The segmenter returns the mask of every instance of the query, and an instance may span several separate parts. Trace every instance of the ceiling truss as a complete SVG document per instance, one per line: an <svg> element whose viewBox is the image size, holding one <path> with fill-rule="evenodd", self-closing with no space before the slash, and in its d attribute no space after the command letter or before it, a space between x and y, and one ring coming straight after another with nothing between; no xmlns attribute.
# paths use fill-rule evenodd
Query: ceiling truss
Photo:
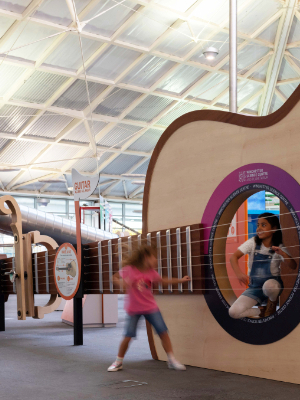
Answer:
<svg viewBox="0 0 300 400"><path fill-rule="evenodd" d="M111 45L141 53L138 57L113 80L108 80L86 72L87 80L107 86L86 108L80 111L53 106L57 99L70 88L76 80L86 78L83 65L76 71L45 65L46 60L62 43L66 37L77 35L74 23L64 26L38 18L34 13L44 0L33 0L22 14L0 9L0 16L8 16L16 20L0 39L0 46L6 44L23 21L55 29L60 33L34 63L4 55L0 56L0 64L16 66L26 68L20 76L0 99L0 106L8 105L33 109L35 113L17 133L0 132L0 138L10 140L0 151L0 158L10 151L10 144L18 140L35 143L40 141L46 146L26 164L21 166L21 171L5 185L0 180L0 186L3 191L23 192L27 186L36 183L40 178L30 179L20 182L28 171L45 171L45 177L52 178L70 174L72 168L80 158L89 157L98 157L98 167L92 172L80 171L84 173L99 173L108 180L102 194L108 198L113 198L113 190L122 181L124 196L119 199L133 199L142 197L143 185L128 192L127 183L132 179L116 174L105 174L101 172L121 154L140 157L139 161L125 172L132 173L150 159L152 152L131 150L128 148L148 130L152 128L162 132L167 126L159 124L161 119L185 104L201 108L207 108L228 111L228 105L221 104L220 100L228 94L228 86L210 101L201 99L201 87L216 73L228 80L228 71L225 67L229 59L228 54L213 66L190 60L207 42L220 33L228 35L228 16L219 25L192 15L203 0L198 0L184 12L175 11L154 0L137 0L139 7L109 38L85 31L80 32L82 37L100 42L100 47L84 62L87 70ZM264 46L269 52L238 74L238 81L247 84L255 83L258 90L239 105L238 112L245 110L250 103L261 96L259 111L259 116L268 113L274 92L283 103L286 98L275 86L300 82L300 69L287 50L298 46L298 42L286 44L294 15L299 19L298 0L276 0L280 8L254 32L249 34L239 31L238 36L241 42L238 47L238 52L250 45ZM144 47L122 40L122 35L129 28L133 26L141 15L146 15L149 10L165 13L171 12L177 18L172 25L161 34L149 47ZM201 23L210 28L210 34L203 38L183 57L167 54L158 50L162 42L185 23L190 25L190 21ZM36 71L46 72L67 78L45 103L39 104L14 99L15 94ZM163 60L171 61L175 64L163 74L150 87L146 88L123 82L123 78L133 71L148 56L158 57ZM182 66L195 67L203 70L203 74L180 94L168 93L157 90L163 82L173 76ZM141 94L116 117L95 113L95 109L115 91L123 89ZM30 135L25 134L40 118L44 118L47 112L70 117L71 121L53 138ZM155 117L150 122L129 119L127 115L143 102L150 95L169 100L169 104ZM38 162L52 150L55 146L61 146L78 148L73 158L69 160L60 168L52 168ZM107 147L97 144L120 123L126 126L136 126L138 130L118 146ZM278 73L284 57L299 76L278 83ZM66 140L67 136L83 122L90 142L83 143ZM274 43L259 37L269 27L279 19L278 29ZM81 22L97 5L99 0L92 0L78 16ZM266 80L253 77L254 72L269 62ZM50 184L44 184L37 193L53 194ZM252 5L255 0L245 0L239 10L239 14ZM104 122L106 126L94 132L90 122ZM104 153L111 153L103 162L100 156ZM197 96L191 95L198 87L200 92ZM247 114L258 114L247 110ZM2 163L4 167L10 163Z"/></svg>

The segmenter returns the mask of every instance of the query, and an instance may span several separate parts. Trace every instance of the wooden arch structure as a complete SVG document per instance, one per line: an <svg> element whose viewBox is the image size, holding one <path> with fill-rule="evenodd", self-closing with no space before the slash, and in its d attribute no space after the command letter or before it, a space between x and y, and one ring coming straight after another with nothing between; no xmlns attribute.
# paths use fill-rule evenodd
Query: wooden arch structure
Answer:
<svg viewBox="0 0 300 400"><path fill-rule="evenodd" d="M267 187L278 192L296 232L300 233L297 218L291 219L291 210L300 211L297 198L300 193L300 86L286 103L273 114L263 117L252 117L218 111L195 111L182 116L171 124L163 134L154 150L149 166L145 186L143 210L143 233L202 223L206 234L207 245L204 252L207 262L208 282L211 277L209 269L213 267L216 280L216 286L208 286L212 291L202 295L175 294L171 296L156 296L157 301L169 328L177 357L185 364L218 370L300 384L300 328L299 324L300 301L297 283L281 313L265 323L254 324L249 321L236 323L232 319L233 335L223 309L223 316L218 316L218 309L232 304L235 298L228 279L221 280L217 278L227 273L223 262L228 225L241 203L252 194ZM163 360L167 359L158 339L148 326L148 337L153 358ZM295 320L290 330L271 340L274 330L279 331L293 320L295 315ZM219 306L213 305L218 300L211 298L215 292L221 293ZM255 177L251 180L248 173L254 169ZM212 232L211 228L215 223L217 228ZM245 336L241 339L237 339L240 333ZM208 243L212 244L210 256Z"/></svg>

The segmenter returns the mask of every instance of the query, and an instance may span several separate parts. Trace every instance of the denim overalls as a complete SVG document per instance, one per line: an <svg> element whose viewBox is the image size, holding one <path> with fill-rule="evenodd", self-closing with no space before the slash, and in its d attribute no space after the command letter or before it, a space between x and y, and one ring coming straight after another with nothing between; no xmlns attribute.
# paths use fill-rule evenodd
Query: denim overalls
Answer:
<svg viewBox="0 0 300 400"><path fill-rule="evenodd" d="M282 280L280 276L275 276L271 274L271 268L272 254L269 250L268 254L261 254L259 253L261 246L256 244L253 260L252 266L250 274L250 279L249 286L243 294L248 297L255 299L260 304L268 299L264 294L262 288L265 282L270 279L273 279L279 282L282 288L281 293L283 289L283 284Z"/></svg>

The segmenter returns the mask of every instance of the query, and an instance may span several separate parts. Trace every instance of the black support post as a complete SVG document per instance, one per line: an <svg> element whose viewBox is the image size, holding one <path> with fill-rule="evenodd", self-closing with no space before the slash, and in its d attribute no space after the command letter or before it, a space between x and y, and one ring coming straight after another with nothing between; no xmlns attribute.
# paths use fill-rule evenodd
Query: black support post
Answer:
<svg viewBox="0 0 300 400"><path fill-rule="evenodd" d="M83 317L82 300L84 296L83 285L83 252L82 250L81 271L81 278L79 287L77 292L73 299L73 309L74 331L74 345L76 346L83 345Z"/></svg>
<svg viewBox="0 0 300 400"><path fill-rule="evenodd" d="M5 301L4 294L0 294L0 331L5 331Z"/></svg>
<svg viewBox="0 0 300 400"><path fill-rule="evenodd" d="M74 345L76 346L83 345L83 319L82 302L82 298L78 297L74 297L73 300L73 304L74 324Z"/></svg>

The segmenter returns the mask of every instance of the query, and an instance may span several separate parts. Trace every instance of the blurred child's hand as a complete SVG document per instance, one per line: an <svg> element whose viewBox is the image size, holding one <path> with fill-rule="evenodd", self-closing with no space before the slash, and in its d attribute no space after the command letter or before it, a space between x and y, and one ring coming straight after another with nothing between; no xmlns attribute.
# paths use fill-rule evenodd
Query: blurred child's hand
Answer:
<svg viewBox="0 0 300 400"><path fill-rule="evenodd" d="M188 276L184 276L181 280L182 283L186 282L191 280L192 279Z"/></svg>
<svg viewBox="0 0 300 400"><path fill-rule="evenodd" d="M272 249L275 253L280 255L283 256L283 252L280 247L272 246Z"/></svg>
<svg viewBox="0 0 300 400"><path fill-rule="evenodd" d="M249 282L248 276L245 274L241 272L240 271L237 275L237 277L239 281L240 284L243 285L244 285L248 286Z"/></svg>

